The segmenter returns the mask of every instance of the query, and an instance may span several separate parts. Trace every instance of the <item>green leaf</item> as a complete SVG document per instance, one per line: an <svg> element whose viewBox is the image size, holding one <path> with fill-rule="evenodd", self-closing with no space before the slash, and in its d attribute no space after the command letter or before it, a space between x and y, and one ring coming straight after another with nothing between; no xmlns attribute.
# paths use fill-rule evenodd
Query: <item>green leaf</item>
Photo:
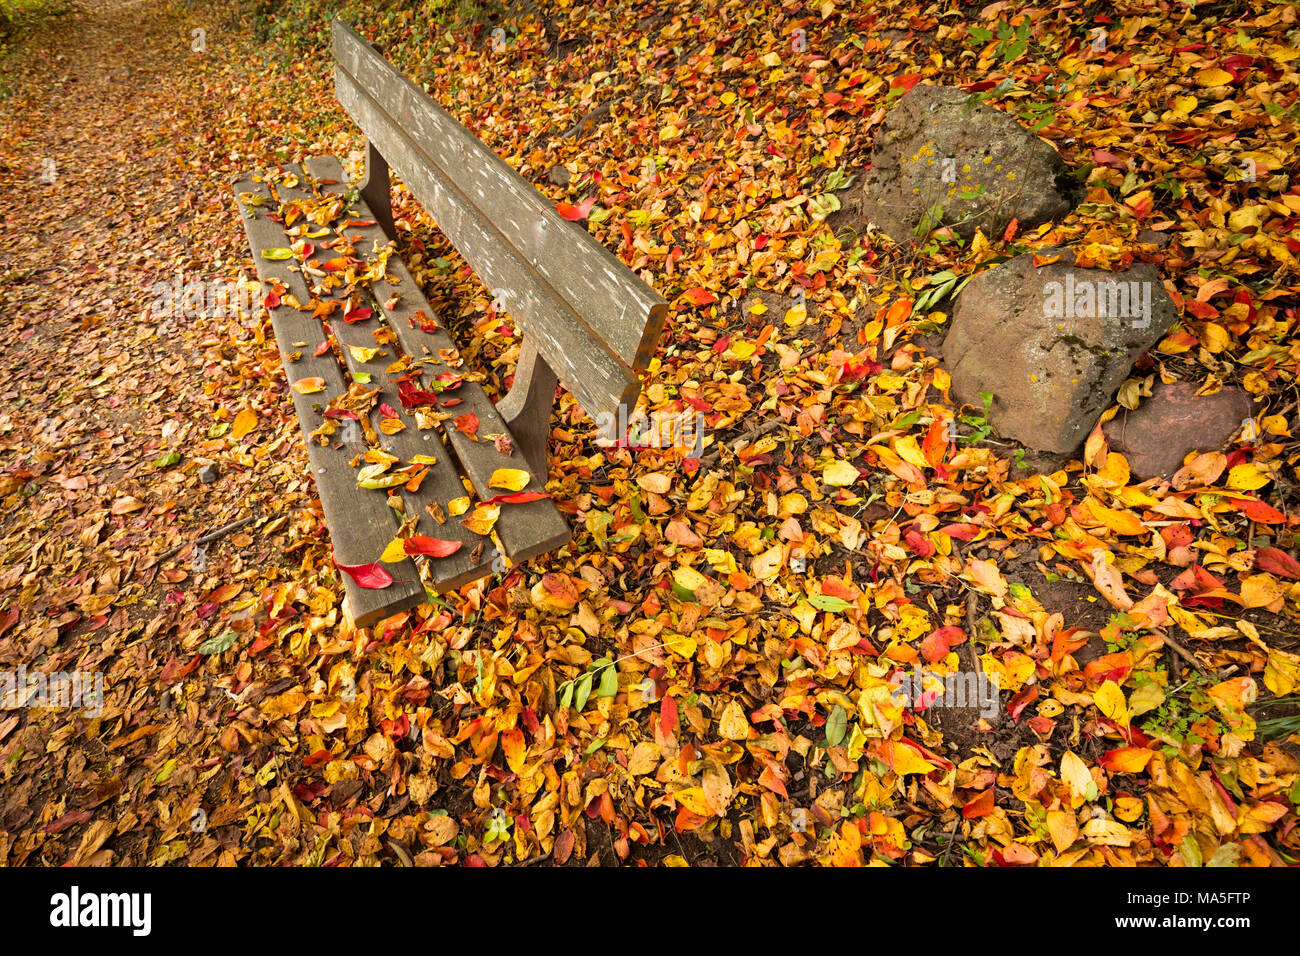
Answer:
<svg viewBox="0 0 1300 956"><path fill-rule="evenodd" d="M263 250L262 257L268 260L284 260L291 259L293 255L292 249L284 247L276 247Z"/></svg>
<svg viewBox="0 0 1300 956"><path fill-rule="evenodd" d="M155 468L162 469L177 464L183 459L179 452L171 452L161 456L154 462Z"/></svg>
<svg viewBox="0 0 1300 956"><path fill-rule="evenodd" d="M601 680L596 695L597 698L604 698L616 696L618 691L618 680L616 668L611 664L602 671Z"/></svg>
<svg viewBox="0 0 1300 956"><path fill-rule="evenodd" d="M828 595L820 594L809 596L808 600L811 605L820 610L834 612L842 612L855 606L843 599Z"/></svg>
<svg viewBox="0 0 1300 956"><path fill-rule="evenodd" d="M561 686L561 695L557 706L563 709L570 707L573 699L575 683L572 679L564 682Z"/></svg>
<svg viewBox="0 0 1300 956"><path fill-rule="evenodd" d="M590 672L583 675L578 682L577 687L575 707L578 712L582 711L591 694L593 680L594 674Z"/></svg>
<svg viewBox="0 0 1300 956"><path fill-rule="evenodd" d="M230 649L234 644L238 634L232 629L228 628L220 634L210 639L199 646L198 653L206 655L218 654Z"/></svg>
<svg viewBox="0 0 1300 956"><path fill-rule="evenodd" d="M847 714L841 705L836 704L829 715L826 726L826 733L827 739L831 746L838 746L844 739L847 727Z"/></svg>

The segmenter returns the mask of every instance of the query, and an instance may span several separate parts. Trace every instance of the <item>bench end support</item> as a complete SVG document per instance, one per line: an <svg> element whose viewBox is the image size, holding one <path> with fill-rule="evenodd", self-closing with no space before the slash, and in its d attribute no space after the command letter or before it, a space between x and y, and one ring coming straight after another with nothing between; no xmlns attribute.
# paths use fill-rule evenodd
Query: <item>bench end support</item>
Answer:
<svg viewBox="0 0 1300 956"><path fill-rule="evenodd" d="M367 140L366 179L358 191L372 212L376 221L390 239L395 238L395 229L392 210L391 185L388 164L373 142Z"/></svg>
<svg viewBox="0 0 1300 956"><path fill-rule="evenodd" d="M498 404L498 410L525 457L531 470L544 481L548 472L548 460L547 456L551 414L558 382L556 374L537 350L531 336L525 335L512 386L509 392Z"/></svg>

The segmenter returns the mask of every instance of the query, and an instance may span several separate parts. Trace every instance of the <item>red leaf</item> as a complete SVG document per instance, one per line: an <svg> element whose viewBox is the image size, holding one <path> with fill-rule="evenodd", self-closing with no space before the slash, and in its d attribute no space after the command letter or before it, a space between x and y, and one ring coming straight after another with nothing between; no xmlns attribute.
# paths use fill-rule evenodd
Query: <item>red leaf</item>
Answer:
<svg viewBox="0 0 1300 956"><path fill-rule="evenodd" d="M467 413L457 416L454 420L454 427L471 438L477 440L477 433L479 426L479 421L476 415L472 413Z"/></svg>
<svg viewBox="0 0 1300 956"><path fill-rule="evenodd" d="M1282 524L1286 523L1286 516L1258 498L1252 497L1236 501L1238 509L1251 520L1263 524Z"/></svg>
<svg viewBox="0 0 1300 956"><path fill-rule="evenodd" d="M684 297L693 304L699 306L705 306L717 302L717 296L702 287L696 287L683 293Z"/></svg>
<svg viewBox="0 0 1300 956"><path fill-rule="evenodd" d="M319 357L327 353L330 349L330 344L327 338L325 341L323 341L314 349L313 354L315 357Z"/></svg>
<svg viewBox="0 0 1300 956"><path fill-rule="evenodd" d="M398 386L399 399L404 408L408 409L435 404L438 400L436 395L420 388L410 381L399 381Z"/></svg>
<svg viewBox="0 0 1300 956"><path fill-rule="evenodd" d="M966 819L975 819L989 814L994 810L994 787L990 787L967 802L962 809L962 816Z"/></svg>
<svg viewBox="0 0 1300 956"><path fill-rule="evenodd" d="M378 562L360 565L350 566L341 565L336 562L338 569L347 573L359 587L370 589L384 589L391 585L395 579Z"/></svg>
<svg viewBox="0 0 1300 956"><path fill-rule="evenodd" d="M390 405L386 403L382 403L378 406L382 416L389 418L400 418L399 413Z"/></svg>
<svg viewBox="0 0 1300 956"><path fill-rule="evenodd" d="M678 709L675 699L670 696L666 696L661 704L659 724L660 736L666 738L674 732L678 723Z"/></svg>
<svg viewBox="0 0 1300 956"><path fill-rule="evenodd" d="M918 73L906 73L893 78L890 85L892 89L899 89L905 92L910 91L922 78L922 74Z"/></svg>
<svg viewBox="0 0 1300 956"><path fill-rule="evenodd" d="M595 202L594 195L575 206L566 202L557 203L556 209L563 218L569 221L578 221L587 218Z"/></svg>
<svg viewBox="0 0 1300 956"><path fill-rule="evenodd" d="M550 498L551 494L540 492L519 492L495 497L482 502L485 505L505 503L525 503L543 499Z"/></svg>
<svg viewBox="0 0 1300 956"><path fill-rule="evenodd" d="M933 663L945 657L952 646L963 644L966 640L966 635L960 627L949 625L938 628L921 642L921 650L927 661Z"/></svg>
<svg viewBox="0 0 1300 956"><path fill-rule="evenodd" d="M404 539L404 549L407 555L423 555L433 557L445 557L454 553L460 549L463 543L459 541L451 541L425 536L414 536Z"/></svg>
<svg viewBox="0 0 1300 956"><path fill-rule="evenodd" d="M1257 550L1255 556L1255 567L1260 570L1290 578L1294 580L1300 580L1300 563L1288 553L1276 548L1269 547Z"/></svg>
<svg viewBox="0 0 1300 956"><path fill-rule="evenodd" d="M374 310L368 307L358 307L344 314L344 323L351 324L369 319L373 316Z"/></svg>

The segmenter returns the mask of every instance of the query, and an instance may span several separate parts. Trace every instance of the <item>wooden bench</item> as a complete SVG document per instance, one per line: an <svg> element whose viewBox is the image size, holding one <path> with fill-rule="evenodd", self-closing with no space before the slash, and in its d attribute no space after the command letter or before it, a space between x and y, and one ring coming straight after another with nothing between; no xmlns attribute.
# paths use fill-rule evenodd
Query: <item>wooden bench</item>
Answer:
<svg viewBox="0 0 1300 956"><path fill-rule="evenodd" d="M500 468L528 472L528 483L516 497L545 492L550 417L558 377L589 415L617 419L620 404L632 409L666 316L667 303L579 225L564 220L548 200L392 66L352 29L335 20L333 31L337 98L367 137L367 174L359 188L349 184L338 160L328 156L237 178L233 186L267 301L337 562L344 569L376 564L407 518L402 536L417 535L462 543L446 557L422 557L435 591L455 589L503 567L494 543L453 516L452 502L467 495L464 476L480 504L513 493L492 482ZM479 384L458 378L466 371L446 331L389 242L394 238L389 169L397 173L522 331L521 355L510 392L495 406ZM552 499L501 502L493 532L512 565L550 551L569 541L571 530ZM394 581L381 588L361 586L367 572L343 572L347 611L360 627L427 600L417 567L409 559L381 565ZM376 448L398 459L372 485L395 473L421 478L385 491L359 487L359 469L373 463Z"/></svg>

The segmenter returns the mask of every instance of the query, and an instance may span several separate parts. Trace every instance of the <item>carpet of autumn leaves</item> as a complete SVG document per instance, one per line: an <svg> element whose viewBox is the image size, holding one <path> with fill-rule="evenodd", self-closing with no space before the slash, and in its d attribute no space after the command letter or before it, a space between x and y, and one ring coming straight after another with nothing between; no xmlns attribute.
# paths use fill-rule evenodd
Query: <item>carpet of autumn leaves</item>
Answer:
<svg viewBox="0 0 1300 956"><path fill-rule="evenodd" d="M356 161L362 139L334 101L325 43L328 5L285 4L309 26L291 51L250 6L85 3L46 23L5 61L0 144L0 323L0 668L102 671L107 691L101 714L35 708L0 711L0 859L10 864L1129 865L1283 865L1300 857L1295 699L1300 676L1296 302L1299 7L1229 3L879 4L553 2L474 26L436 21L414 4L349 5L347 15L403 69L547 196L586 211L586 226L675 306L644 390L647 411L701 413L713 444L701 464L678 449L601 447L591 421L562 392L553 422L549 489L575 528L569 547L364 630L351 629L266 313L161 324L149 314L156 282L254 277L228 183L237 173L327 152ZM1256 399L1256 433L1194 461L1171 482L1137 483L1096 431L1077 462L1038 474L946 396L947 377L927 346L948 316L939 286L1026 250L1073 244L1085 265L1157 264L1182 317L1120 392L1129 408L1160 378L1245 387ZM1062 223L960 243L940 235L903 249L840 220L830 197L858 172L888 106L916 82L959 84L1037 129L1087 181L1086 201ZM520 350L517 332L406 191L397 187L398 249L491 387L505 388ZM1000 689L996 716L967 707L903 708L891 694L891 676L924 668L936 679L978 669ZM56 183L38 181L45 158L56 161ZM202 548L196 538L248 518Z"/></svg>

